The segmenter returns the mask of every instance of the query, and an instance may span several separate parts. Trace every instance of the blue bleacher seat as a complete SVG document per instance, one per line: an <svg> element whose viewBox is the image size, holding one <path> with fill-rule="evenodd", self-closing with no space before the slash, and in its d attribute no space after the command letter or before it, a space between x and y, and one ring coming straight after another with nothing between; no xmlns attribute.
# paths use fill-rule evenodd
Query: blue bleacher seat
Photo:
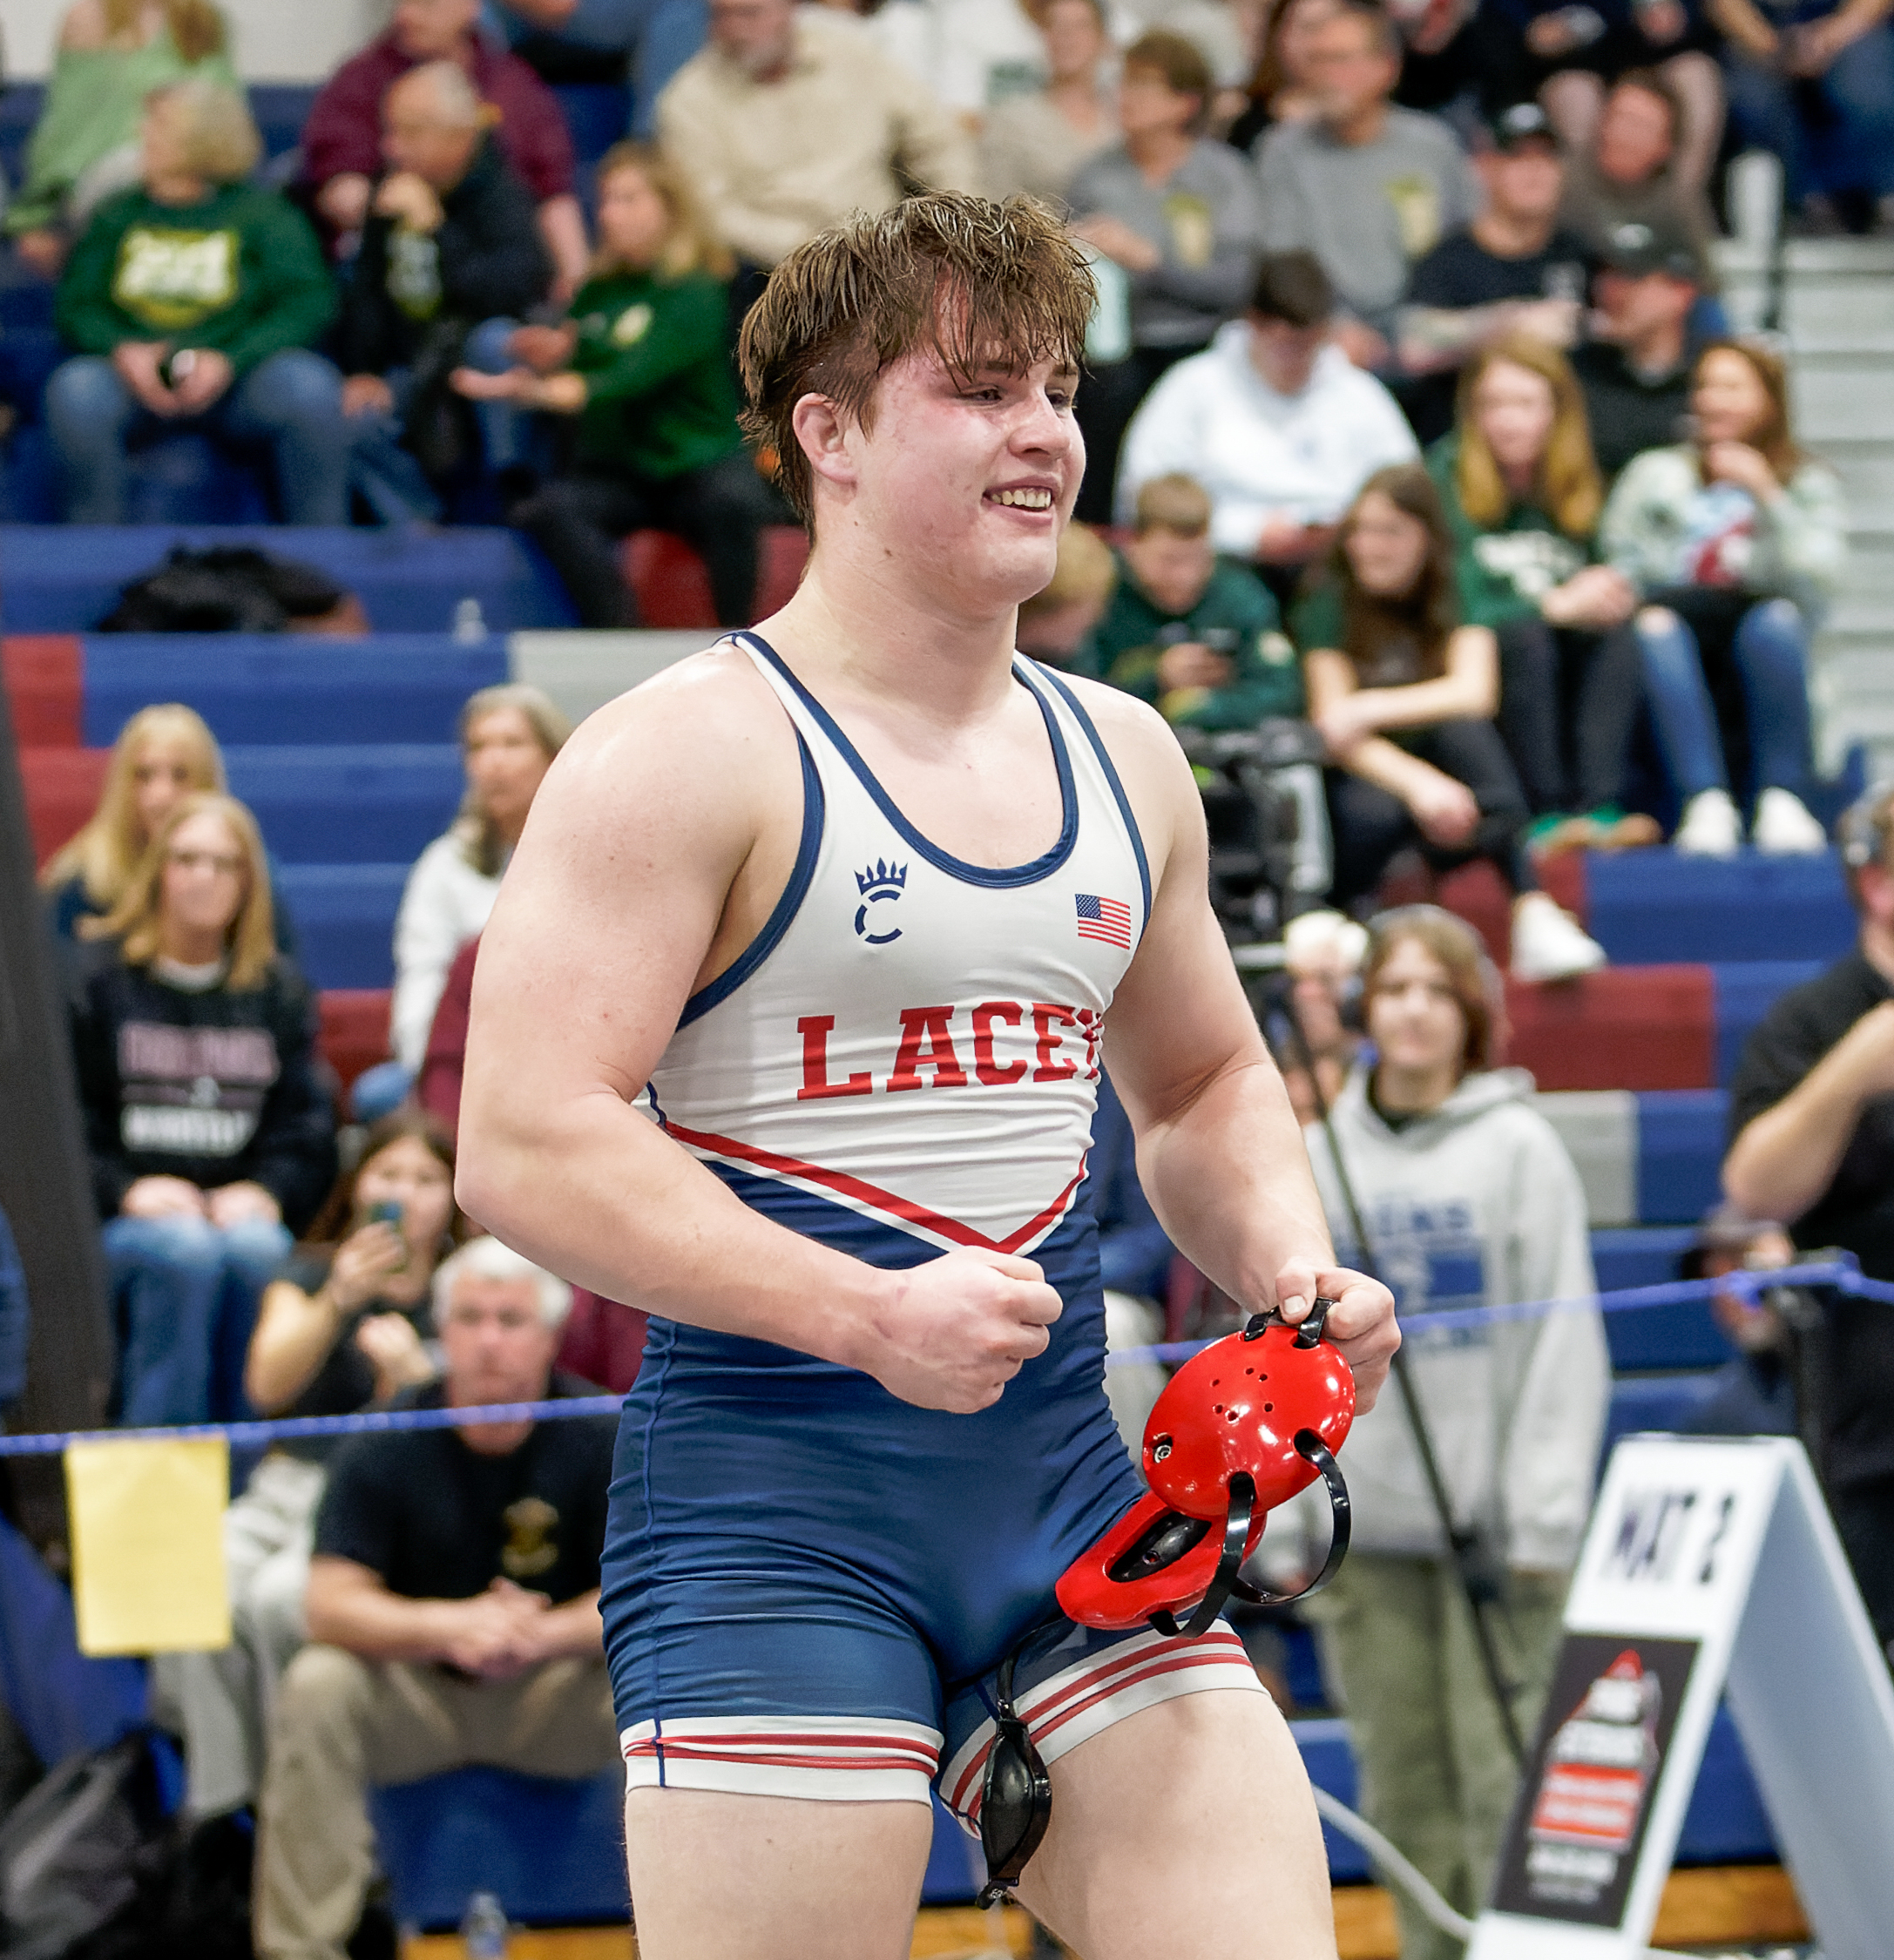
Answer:
<svg viewBox="0 0 1894 1960"><path fill-rule="evenodd" d="M1638 1217L1645 1223L1683 1223L1697 1220L1721 1200L1720 1167L1725 1145L1728 1098L1723 1089L1644 1092L1638 1094Z"/></svg>
<svg viewBox="0 0 1894 1960"><path fill-rule="evenodd" d="M1716 1382L1714 1369L1698 1372L1620 1377L1614 1381L1600 1460L1601 1466L1619 1441L1627 1436L1647 1432L1682 1432L1692 1416L1712 1397Z"/></svg>
<svg viewBox="0 0 1894 1960"><path fill-rule="evenodd" d="M249 84L247 91L251 109L263 142L266 158L274 159L300 146L302 130L319 90L314 85L281 84Z"/></svg>
<svg viewBox="0 0 1894 1960"><path fill-rule="evenodd" d="M392 930L409 865L403 862L357 864L280 864L276 888L297 924L301 967L317 989L379 989L393 984Z"/></svg>
<svg viewBox="0 0 1894 1960"><path fill-rule="evenodd" d="M1747 852L1728 862L1680 856L1667 850L1593 855L1587 862L1587 924L1617 966L1673 962L1832 961L1854 942L1857 923L1834 852L1817 857L1769 857Z"/></svg>
<svg viewBox="0 0 1894 1960"><path fill-rule="evenodd" d="M1712 965L1715 1002L1716 1082L1726 1086L1731 1081L1748 1038L1779 996L1823 971L1823 961L1796 960L1761 960Z"/></svg>
<svg viewBox="0 0 1894 1960"><path fill-rule="evenodd" d="M1707 1302L1697 1301L1687 1304L1640 1308L1606 1315L1605 1328L1614 1371L1680 1370L1715 1367L1730 1359L1735 1351L1716 1326ZM1695 1240L1694 1227L1679 1227L1595 1230L1590 1234L1594 1269L1600 1292L1662 1284L1677 1280L1679 1262Z"/></svg>
<svg viewBox="0 0 1894 1960"><path fill-rule="evenodd" d="M436 744L454 740L460 707L471 693L510 678L505 645L497 637L464 645L444 634L378 633L360 640L268 635L110 635L90 637L84 641L84 740L91 747L109 747L132 713L152 701L179 700L198 710L223 744L355 744L369 732L383 742Z"/></svg>
<svg viewBox="0 0 1894 1960"><path fill-rule="evenodd" d="M122 586L158 566L173 545L248 544L317 565L359 596L375 628L382 632L443 633L453 629L461 600L476 599L490 632L572 625L577 620L559 581L528 543L511 531L467 528L441 531L300 527L218 528L198 526L94 527L0 526L0 618L12 633L85 632L111 610Z"/></svg>
<svg viewBox="0 0 1894 1960"><path fill-rule="evenodd" d="M392 742L376 746L240 747L225 749L230 788L253 808L277 863L409 862L451 821L464 788L460 750L453 743L425 745Z"/></svg>

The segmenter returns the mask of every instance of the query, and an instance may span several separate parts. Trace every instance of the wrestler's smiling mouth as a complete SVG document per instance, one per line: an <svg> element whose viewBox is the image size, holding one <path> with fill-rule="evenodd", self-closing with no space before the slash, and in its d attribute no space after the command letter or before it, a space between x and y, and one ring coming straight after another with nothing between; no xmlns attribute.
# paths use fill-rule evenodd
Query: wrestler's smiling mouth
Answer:
<svg viewBox="0 0 1894 1960"><path fill-rule="evenodd" d="M1019 486L988 491L987 495L992 500L1004 507L1045 511L1052 509L1054 500L1054 490L1044 486Z"/></svg>

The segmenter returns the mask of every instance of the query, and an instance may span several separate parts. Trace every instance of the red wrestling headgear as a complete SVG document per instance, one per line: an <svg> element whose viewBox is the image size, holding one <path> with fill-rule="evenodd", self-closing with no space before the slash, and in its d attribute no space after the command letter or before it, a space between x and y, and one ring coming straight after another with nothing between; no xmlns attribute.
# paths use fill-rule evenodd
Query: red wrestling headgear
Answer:
<svg viewBox="0 0 1894 1960"><path fill-rule="evenodd" d="M1163 1390L1146 1426L1142 1462L1150 1492L1067 1569L1056 1587L1059 1607L1075 1622L1105 1629L1129 1628L1147 1620L1165 1636L1202 1633L1232 1594L1257 1603L1304 1596L1329 1581L1346 1552L1350 1528L1348 1493L1333 1456L1351 1427L1355 1397L1352 1373L1322 1329L1331 1301L1317 1299L1307 1320L1294 1328L1269 1315L1255 1315L1243 1331L1213 1343L1183 1365ZM1306 1488L1320 1476L1329 1486L1334 1535L1328 1559L1317 1578L1294 1596L1269 1595L1240 1579L1238 1569L1262 1537L1267 1512Z"/></svg>

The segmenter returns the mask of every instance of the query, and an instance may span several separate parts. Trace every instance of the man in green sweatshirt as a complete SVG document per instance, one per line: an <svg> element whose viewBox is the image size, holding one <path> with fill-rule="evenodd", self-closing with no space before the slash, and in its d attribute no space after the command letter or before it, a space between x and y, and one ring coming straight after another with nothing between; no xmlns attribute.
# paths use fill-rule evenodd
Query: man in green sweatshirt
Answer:
<svg viewBox="0 0 1894 1960"><path fill-rule="evenodd" d="M242 99L214 83L194 78L153 93L142 130L143 184L102 204L74 251L57 294L56 324L77 355L57 371L47 388L47 419L65 474L67 520L103 525L124 521L127 439L155 421L192 427L242 447L272 451L283 517L294 524L344 524L349 436L341 409L341 375L310 348L333 318L335 296L312 231L282 198L245 185L260 145Z"/></svg>

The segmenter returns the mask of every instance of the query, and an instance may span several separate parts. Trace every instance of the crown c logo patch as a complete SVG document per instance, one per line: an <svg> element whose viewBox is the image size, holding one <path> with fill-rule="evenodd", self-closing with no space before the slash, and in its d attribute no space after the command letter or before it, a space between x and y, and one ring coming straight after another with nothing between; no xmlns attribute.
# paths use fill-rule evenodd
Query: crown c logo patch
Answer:
<svg viewBox="0 0 1894 1960"><path fill-rule="evenodd" d="M891 864L879 858L871 865L855 874L862 902L855 916L855 931L869 945L887 944L901 936L902 929L896 925L891 930L875 932L868 929L870 906L897 902L903 892L909 867L904 864Z"/></svg>

